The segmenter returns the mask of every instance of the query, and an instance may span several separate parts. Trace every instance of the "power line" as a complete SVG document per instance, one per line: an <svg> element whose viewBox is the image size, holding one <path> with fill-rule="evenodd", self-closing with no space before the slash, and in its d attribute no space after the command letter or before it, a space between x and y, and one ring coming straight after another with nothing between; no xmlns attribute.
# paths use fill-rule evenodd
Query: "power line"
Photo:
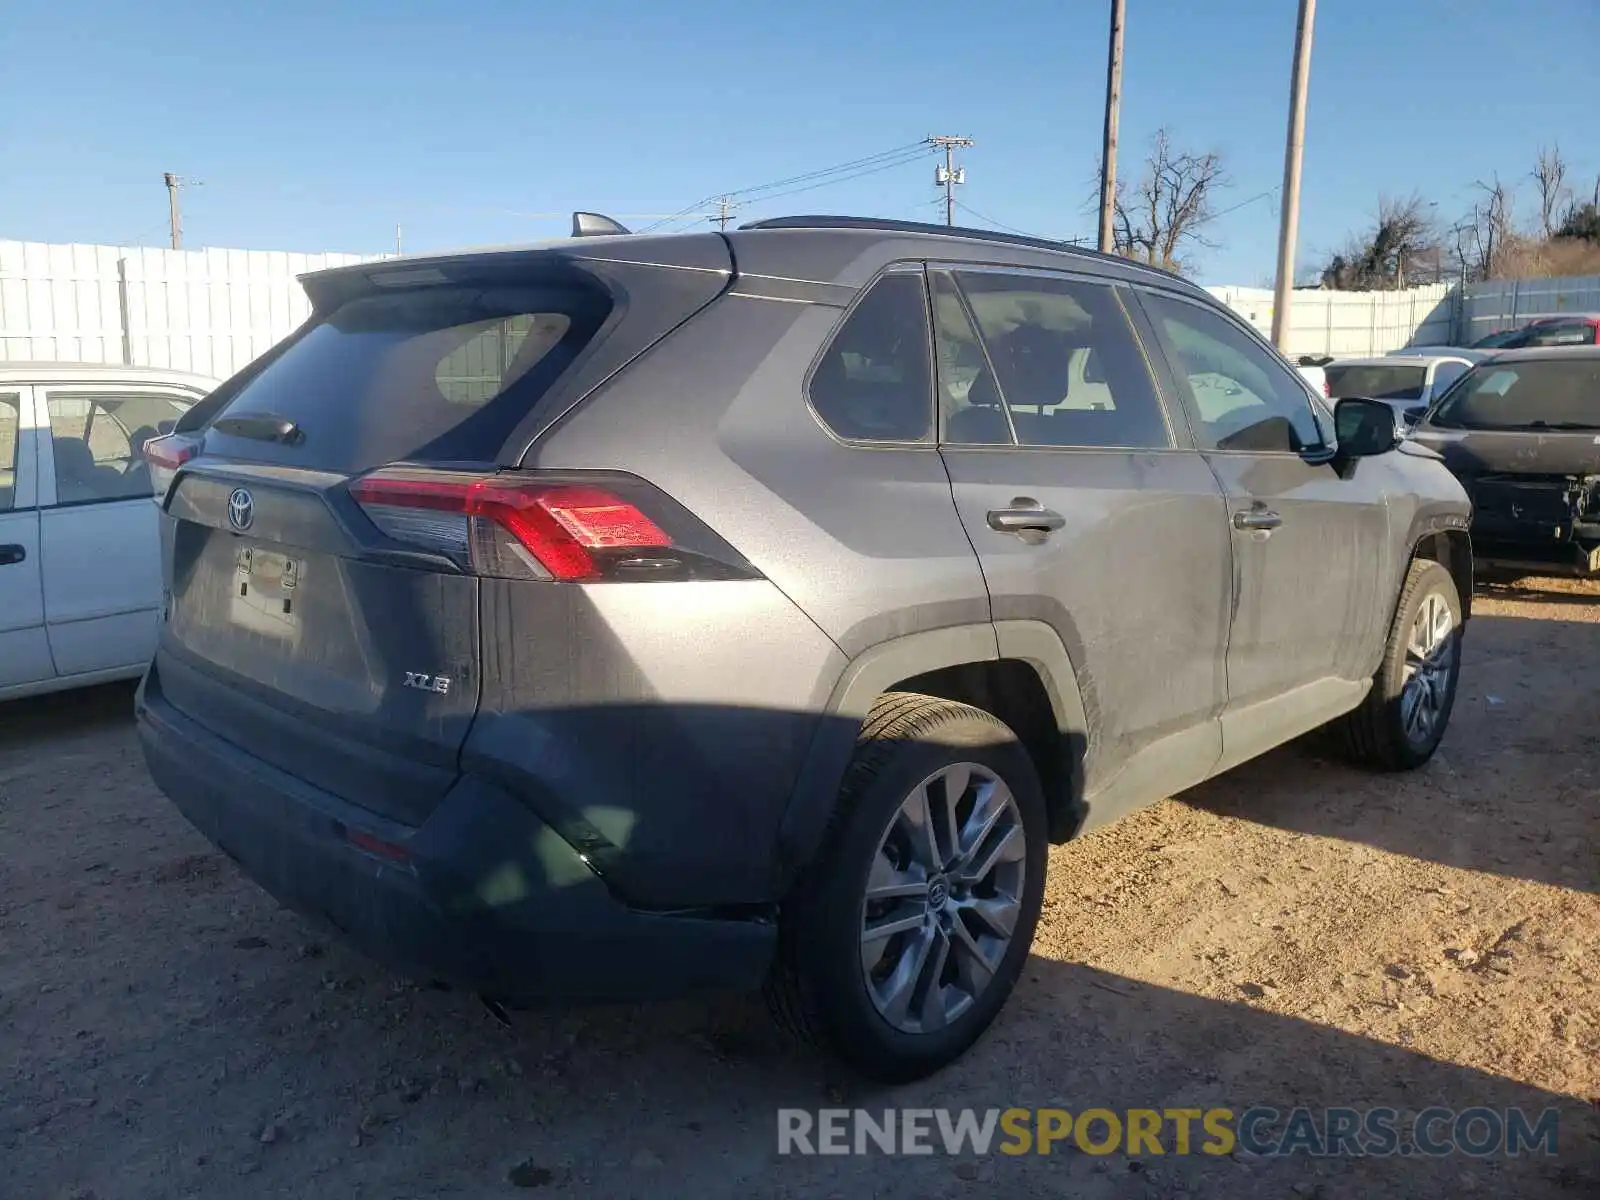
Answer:
<svg viewBox="0 0 1600 1200"><path fill-rule="evenodd" d="M954 205L965 212L1002 230L1023 236L1034 237L1042 237L1040 235L1023 230L984 214L976 210L962 201L957 200Z"/></svg>
<svg viewBox="0 0 1600 1200"><path fill-rule="evenodd" d="M749 195L838 173L872 165L886 159L908 154L912 157L919 157L927 152L931 140L923 140L877 153L873 155L764 184L739 190L728 194L733 195Z"/></svg>
<svg viewBox="0 0 1600 1200"><path fill-rule="evenodd" d="M908 163L927 154L931 143L925 140L907 144L860 158L769 182L709 195L643 228L640 232L650 232L675 222L695 218L705 207L721 198L730 200L737 197L769 200L800 193L828 183L844 182ZM803 186L790 188L795 183Z"/></svg>
<svg viewBox="0 0 1600 1200"><path fill-rule="evenodd" d="M759 199L764 202L799 194L837 183L842 183L877 174L906 165L924 157L926 152L917 153L873 167L837 177L832 177L785 191L763 195Z"/></svg>
<svg viewBox="0 0 1600 1200"><path fill-rule="evenodd" d="M1264 199L1268 199L1276 195L1280 189L1275 187L1264 192L1258 194L1218 212L1210 215L1210 219L1214 220L1223 217Z"/></svg>

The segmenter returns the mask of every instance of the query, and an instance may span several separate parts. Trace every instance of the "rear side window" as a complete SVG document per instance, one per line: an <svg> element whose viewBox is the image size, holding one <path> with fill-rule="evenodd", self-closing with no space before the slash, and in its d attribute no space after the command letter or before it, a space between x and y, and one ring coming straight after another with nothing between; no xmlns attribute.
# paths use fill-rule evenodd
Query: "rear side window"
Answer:
<svg viewBox="0 0 1600 1200"><path fill-rule="evenodd" d="M13 510L15 500L16 471L20 428L20 398L16 393L0 394L0 513Z"/></svg>
<svg viewBox="0 0 1600 1200"><path fill-rule="evenodd" d="M611 310L610 298L575 286L527 287L455 285L362 296L342 304L308 329L243 387L213 418L259 413L286 418L298 425L304 440L291 450L242 438L218 438L228 452L250 457L291 459L298 465L353 471L397 461L487 461L495 459L516 426L591 340Z"/></svg>
<svg viewBox="0 0 1600 1200"><path fill-rule="evenodd" d="M1469 370L1469 364L1455 361L1440 362L1436 367L1431 388L1431 396L1436 397L1440 396Z"/></svg>
<svg viewBox="0 0 1600 1200"><path fill-rule="evenodd" d="M958 271L956 278L975 319L1018 443L1032 446L1162 448L1172 443L1146 362L1112 287L1057 278Z"/></svg>
<svg viewBox="0 0 1600 1200"><path fill-rule="evenodd" d="M1597 325L1584 321L1562 321L1534 326L1527 331L1527 339L1524 344L1530 347L1595 344Z"/></svg>
<svg viewBox="0 0 1600 1200"><path fill-rule="evenodd" d="M927 304L921 273L888 274L873 285L847 317L817 364L809 385L810 402L818 417L837 435L845 439L896 442L926 442L932 437L933 401Z"/></svg>
<svg viewBox="0 0 1600 1200"><path fill-rule="evenodd" d="M47 398L58 504L67 505L133 499L153 494L148 466L140 454L146 441L171 431L194 401L164 393L131 393L50 391Z"/></svg>

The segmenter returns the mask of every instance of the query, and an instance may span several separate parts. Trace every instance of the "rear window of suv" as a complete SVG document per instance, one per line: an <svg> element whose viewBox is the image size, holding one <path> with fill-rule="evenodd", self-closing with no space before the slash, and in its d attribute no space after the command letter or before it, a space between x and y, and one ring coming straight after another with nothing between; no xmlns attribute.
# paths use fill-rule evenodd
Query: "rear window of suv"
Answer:
<svg viewBox="0 0 1600 1200"><path fill-rule="evenodd" d="M248 457L344 471L362 470L394 461L485 461L494 459L516 426L591 340L611 310L610 299L602 293L571 288L449 286L365 295L343 303L305 331L214 414L211 419L265 413L293 421L304 437L296 447L208 433L208 448Z"/></svg>
<svg viewBox="0 0 1600 1200"><path fill-rule="evenodd" d="M1392 401L1411 401L1423 399L1426 379L1426 366L1382 365L1353 365L1347 366L1329 365L1324 368L1330 398L1361 397Z"/></svg>

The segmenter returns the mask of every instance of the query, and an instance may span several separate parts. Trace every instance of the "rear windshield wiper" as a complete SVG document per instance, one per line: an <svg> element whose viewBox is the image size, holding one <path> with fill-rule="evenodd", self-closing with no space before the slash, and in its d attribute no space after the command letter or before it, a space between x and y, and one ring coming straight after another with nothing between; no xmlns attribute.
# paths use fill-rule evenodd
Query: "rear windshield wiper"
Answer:
<svg viewBox="0 0 1600 1200"><path fill-rule="evenodd" d="M291 445L295 445L304 440L304 433L293 420L273 413L248 413L231 416L225 416L214 422L212 428L227 435Z"/></svg>

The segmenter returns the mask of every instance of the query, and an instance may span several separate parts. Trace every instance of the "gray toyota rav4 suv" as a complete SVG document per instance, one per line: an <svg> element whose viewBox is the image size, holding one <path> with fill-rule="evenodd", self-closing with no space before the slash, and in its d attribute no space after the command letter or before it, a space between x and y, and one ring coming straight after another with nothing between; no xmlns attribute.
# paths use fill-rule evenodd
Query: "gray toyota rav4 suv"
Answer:
<svg viewBox="0 0 1600 1200"><path fill-rule="evenodd" d="M1388 406L1354 398L1329 411L1271 346L1203 291L1168 273L1047 242L961 229L846 218L782 218L723 233L588 236L605 222L584 216L564 243L368 263L306 276L314 314L295 334L227 383L148 451L163 513L167 616L137 707L152 775L188 818L272 894L388 962L508 1001L629 999L716 987L765 988L780 1019L877 1078L910 1079L950 1062L983 1032L1017 983L1040 912L1050 846L1332 722L1351 753L1381 769L1415 768L1433 754L1452 711L1472 570L1466 496L1433 452L1398 441Z"/></svg>

